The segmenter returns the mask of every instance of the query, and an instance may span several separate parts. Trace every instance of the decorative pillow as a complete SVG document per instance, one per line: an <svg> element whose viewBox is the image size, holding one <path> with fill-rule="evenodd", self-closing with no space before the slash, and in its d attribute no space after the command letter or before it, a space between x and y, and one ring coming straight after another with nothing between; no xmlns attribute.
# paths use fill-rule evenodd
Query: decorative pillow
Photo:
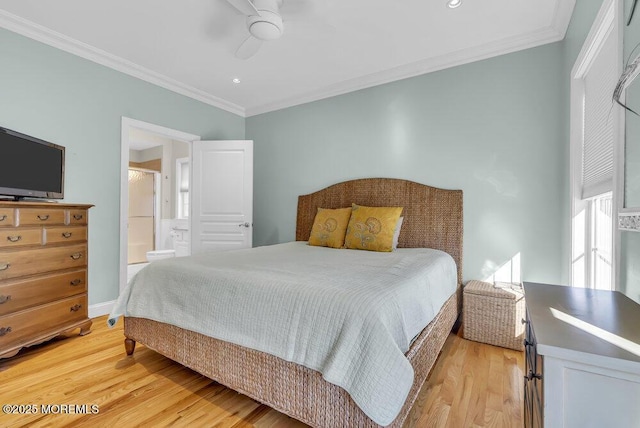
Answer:
<svg viewBox="0 0 640 428"><path fill-rule="evenodd" d="M395 227L393 238L393 245L392 249L394 250L397 248L402 225L404 216L400 216L402 217L399 217L398 221Z"/></svg>
<svg viewBox="0 0 640 428"><path fill-rule="evenodd" d="M393 248L393 238L395 229L403 209L402 207L369 207L352 204L352 211L345 239L345 244L346 248L390 252Z"/></svg>
<svg viewBox="0 0 640 428"><path fill-rule="evenodd" d="M353 208L328 209L318 208L314 221L309 241L309 245L330 247L335 248L342 248L344 244L345 234Z"/></svg>

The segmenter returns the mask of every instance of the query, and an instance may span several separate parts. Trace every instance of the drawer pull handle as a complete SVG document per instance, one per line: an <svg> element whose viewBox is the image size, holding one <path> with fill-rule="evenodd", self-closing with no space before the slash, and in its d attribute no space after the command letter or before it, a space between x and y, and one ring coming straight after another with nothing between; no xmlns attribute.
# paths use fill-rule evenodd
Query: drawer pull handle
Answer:
<svg viewBox="0 0 640 428"><path fill-rule="evenodd" d="M75 279L71 281L70 280L70 285L75 286L76 286L82 283L82 280L80 279Z"/></svg>
<svg viewBox="0 0 640 428"><path fill-rule="evenodd" d="M3 304L11 300L11 295L0 295L0 304Z"/></svg>
<svg viewBox="0 0 640 428"><path fill-rule="evenodd" d="M50 216L48 215L37 215L37 218L42 221L44 221L48 220Z"/></svg>
<svg viewBox="0 0 640 428"><path fill-rule="evenodd" d="M79 311L82 307L82 305L78 304L75 305L70 308L70 312L75 312Z"/></svg>
<svg viewBox="0 0 640 428"><path fill-rule="evenodd" d="M82 253L75 253L70 256L73 260L77 260L81 258L82 257Z"/></svg>
<svg viewBox="0 0 640 428"><path fill-rule="evenodd" d="M72 233L70 232L63 232L62 235L62 237L66 238L70 238L72 235Z"/></svg>
<svg viewBox="0 0 640 428"><path fill-rule="evenodd" d="M6 334L11 332L12 330L13 329L9 326L10 327L1 327L0 330L0 337L6 335Z"/></svg>
<svg viewBox="0 0 640 428"><path fill-rule="evenodd" d="M7 215L0 215L0 221L3 221L7 219Z"/></svg>
<svg viewBox="0 0 640 428"><path fill-rule="evenodd" d="M528 324L529 322L529 321L523 318L521 320L522 325L523 324Z"/></svg>
<svg viewBox="0 0 640 428"><path fill-rule="evenodd" d="M7 270L10 266L10 264L8 263L2 263L4 264L0 264L0 271L5 270Z"/></svg>
<svg viewBox="0 0 640 428"><path fill-rule="evenodd" d="M542 375L540 374L534 374L533 371L530 370L528 374L528 375L525 376L525 379L529 381L535 378L536 379L542 379Z"/></svg>
<svg viewBox="0 0 640 428"><path fill-rule="evenodd" d="M23 238L19 235L15 236L7 236L7 240L11 242L17 242L21 240Z"/></svg>
<svg viewBox="0 0 640 428"><path fill-rule="evenodd" d="M73 217L75 220L81 220L83 217L83 215L81 214L74 214Z"/></svg>

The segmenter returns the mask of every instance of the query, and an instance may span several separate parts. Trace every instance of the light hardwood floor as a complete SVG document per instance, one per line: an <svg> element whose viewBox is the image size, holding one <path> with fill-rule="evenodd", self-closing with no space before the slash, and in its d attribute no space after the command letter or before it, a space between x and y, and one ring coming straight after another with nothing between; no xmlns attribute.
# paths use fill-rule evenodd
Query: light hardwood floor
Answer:
<svg viewBox="0 0 640 428"><path fill-rule="evenodd" d="M37 414L17 415L0 413L0 427L74 426L110 427L155 426L291 428L305 425L218 384L138 344L133 357L125 357L121 320L113 330L106 328L106 317L95 318L92 333L83 337L72 335L24 350L11 359L0 360L0 404L32 406L21 410L38 410ZM523 353L469 341L451 334L407 421L406 427L522 427ZM62 414L64 408L57 405L96 405L99 412L95 414ZM42 405L52 405L51 410L58 410L60 414L42 414Z"/></svg>

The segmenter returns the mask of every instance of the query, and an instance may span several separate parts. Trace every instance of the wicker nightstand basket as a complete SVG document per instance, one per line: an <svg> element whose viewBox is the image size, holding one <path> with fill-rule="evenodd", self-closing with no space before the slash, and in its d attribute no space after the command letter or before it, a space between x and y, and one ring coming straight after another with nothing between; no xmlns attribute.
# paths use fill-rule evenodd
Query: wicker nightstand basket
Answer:
<svg viewBox="0 0 640 428"><path fill-rule="evenodd" d="M525 301L521 286L499 282L496 286L490 283L472 280L463 288L463 322L464 338L475 341L518 350L523 350L524 328L522 321L525 317Z"/></svg>

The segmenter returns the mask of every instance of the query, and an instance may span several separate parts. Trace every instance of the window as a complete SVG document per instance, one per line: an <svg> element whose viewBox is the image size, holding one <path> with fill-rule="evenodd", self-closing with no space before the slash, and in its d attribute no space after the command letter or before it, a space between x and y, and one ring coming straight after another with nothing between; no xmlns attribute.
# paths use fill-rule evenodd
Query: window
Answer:
<svg viewBox="0 0 640 428"><path fill-rule="evenodd" d="M614 151L620 120L619 110L613 107L613 94L622 66L620 12L621 3L614 0L605 0L572 70L571 91L571 232L572 236L571 285L599 289L614 289L614 273L613 252L615 235L613 222L615 205L614 164Z"/></svg>
<svg viewBox="0 0 640 428"><path fill-rule="evenodd" d="M586 200L585 208L574 218L574 238L572 247L572 285L582 287L608 290L613 289L612 283L613 267L613 236L612 217L613 211L612 192Z"/></svg>
<svg viewBox="0 0 640 428"><path fill-rule="evenodd" d="M597 197L591 200L590 206L592 219L589 224L593 228L589 234L592 241L590 247L591 252L590 269L589 275L592 279L591 284L593 288L610 290L612 288L612 279L613 229L612 225L613 221L613 212L612 193Z"/></svg>
<svg viewBox="0 0 640 428"><path fill-rule="evenodd" d="M189 217L189 158L180 158L176 160L176 218L184 219Z"/></svg>

